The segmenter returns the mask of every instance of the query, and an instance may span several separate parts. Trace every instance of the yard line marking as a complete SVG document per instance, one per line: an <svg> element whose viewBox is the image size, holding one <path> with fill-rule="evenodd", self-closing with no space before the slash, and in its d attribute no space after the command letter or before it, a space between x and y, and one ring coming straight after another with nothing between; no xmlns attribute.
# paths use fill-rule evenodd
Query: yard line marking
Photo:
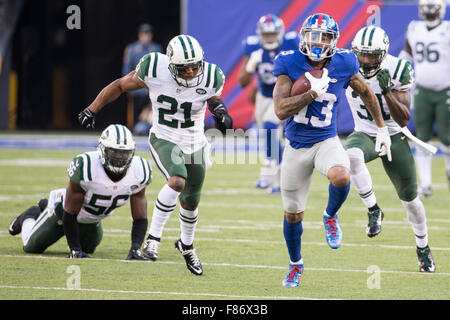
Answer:
<svg viewBox="0 0 450 320"><path fill-rule="evenodd" d="M16 286L0 285L0 288L9 289L23 289L46 290L69 291L92 292L113 293L136 294L165 294L169 295L190 296L203 296L218 297L231 298L254 299L284 299L293 300L291 299L300 300L340 300L342 299L328 298L320 298L302 297L294 296L290 297L280 296L252 296L230 295L225 294L203 293L174 292L152 291L115 290L105 289L97 289L95 288L87 289L79 288L81 289L76 289L61 287L48 287L20 286Z"/></svg>
<svg viewBox="0 0 450 320"><path fill-rule="evenodd" d="M225 267L248 268L268 269L285 270L286 266L255 265L245 265L225 263L212 263L202 262L203 266ZM165 261L158 261L154 262L146 261L142 261L102 258L91 258L89 259L84 259L81 261L107 261L116 262L133 263L166 264L185 265L185 262ZM46 256L38 255L0 255L0 258L25 258L38 259L59 260L63 259L66 260L69 258L63 257ZM437 272L433 273L426 273L409 271L387 270L380 270L381 273L404 274L409 274L422 276L423 275L432 276L430 275L441 276L450 276L450 273L441 273ZM305 267L305 270L318 271L323 271L344 272L367 273L367 270L349 269L325 268Z"/></svg>

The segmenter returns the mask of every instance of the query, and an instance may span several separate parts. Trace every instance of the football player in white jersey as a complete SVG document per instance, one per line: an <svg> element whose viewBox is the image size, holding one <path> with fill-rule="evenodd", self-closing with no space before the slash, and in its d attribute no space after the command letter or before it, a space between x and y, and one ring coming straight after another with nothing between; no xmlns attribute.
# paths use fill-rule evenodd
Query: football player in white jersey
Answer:
<svg viewBox="0 0 450 320"><path fill-rule="evenodd" d="M223 132L232 128L232 121L220 96L223 89L225 78L220 68L216 65L205 61L202 48L194 37L187 35L178 35L169 42L166 54L152 52L142 58L135 70L126 76L116 80L103 89L92 103L79 114L79 120L83 127L93 127L95 114L107 104L118 98L122 92L137 90L141 88L148 88L153 110L153 126L150 131L149 144L151 154L156 164L167 180L167 184L161 189L156 200L148 236L143 248L143 254L148 258L155 261L158 257L158 250L164 226L180 199L180 210L179 215L181 230L181 237L175 241L175 247L182 253L189 271L197 276L203 273L202 266L193 246L195 229L198 221L198 205L205 175L207 155L205 149L207 142L204 132L206 104L215 119L216 127Z"/></svg>
<svg viewBox="0 0 450 320"><path fill-rule="evenodd" d="M385 157L381 157L384 168L395 188L398 196L406 210L408 220L411 224L416 240L419 268L420 272L434 272L435 266L428 243L428 237L425 208L418 195L415 163L410 147L401 129L407 125L410 118L410 89L413 84L413 72L410 62L388 54L389 42L388 36L384 30L375 26L367 26L358 31L352 43L352 49L357 56L360 64L360 71L366 82L378 99L383 118L388 128L392 143L392 161L388 161ZM365 163L380 157L374 150L377 127L357 92L350 87L345 91L350 106L355 124L354 132L347 138L346 147L350 162L351 179L362 200L368 209L368 223L366 232L369 237L373 237L380 233L384 213L378 205L374 191L371 176Z"/></svg>
<svg viewBox="0 0 450 320"><path fill-rule="evenodd" d="M152 173L150 165L147 160L135 155L135 143L131 132L123 126L115 124L108 127L101 133L97 150L81 154L75 157L68 168L69 182L68 187L51 191L48 199L40 199L38 206L32 206L13 220L9 228L10 235L15 235L21 233L24 251L28 253L42 253L51 245L65 235L70 251L69 258L89 258L101 241L103 233L101 220L112 215L115 209L126 204L129 198L133 221L131 233L132 244L126 259L145 260L140 250L145 237L148 224L147 215L147 203L145 195L146 186L152 182Z"/></svg>
<svg viewBox="0 0 450 320"><path fill-rule="evenodd" d="M450 21L444 20L446 5L445 0L419 0L419 15L422 20L411 21L407 29L405 46L399 56L413 62L416 76L416 85L414 95L414 119L417 138L427 142L433 137L433 127L436 123L437 136L442 145L445 160L447 177L450 189L450 63ZM416 158L420 184L420 194L424 197L429 197L433 194L431 189L432 179L432 155L419 149L416 153Z"/></svg>

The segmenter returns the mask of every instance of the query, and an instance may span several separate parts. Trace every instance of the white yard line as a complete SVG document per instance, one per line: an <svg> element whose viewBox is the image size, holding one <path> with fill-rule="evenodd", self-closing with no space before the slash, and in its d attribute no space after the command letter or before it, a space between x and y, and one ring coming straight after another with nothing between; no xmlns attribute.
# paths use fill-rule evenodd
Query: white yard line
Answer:
<svg viewBox="0 0 450 320"><path fill-rule="evenodd" d="M0 285L0 288L7 289L22 289L45 290L68 291L90 292L111 293L136 294L151 294L164 295L187 296L203 296L221 298L244 299L254 299L261 300L266 299L299 300L340 300L338 299L323 298L301 297L295 296L291 297L279 296L253 296L231 295L225 294L203 293L175 292L153 291L147 291L109 290L93 288L87 289L79 288L81 289L74 289L62 287L50 287L18 286L14 286Z"/></svg>
<svg viewBox="0 0 450 320"><path fill-rule="evenodd" d="M223 267L248 268L286 270L286 266L255 265L247 265L223 263L212 263L202 262L202 266ZM168 264L185 265L185 262L163 261L158 261L154 262L146 261L131 261L119 259L93 258L81 260L86 262L93 261L103 261L114 262L131 263ZM450 276L450 273L442 273L438 272L432 273L425 273L408 271L388 270L380 270L380 273L399 274L408 274L420 276ZM67 260L67 257L60 257L36 255L0 255L0 258L18 258L33 259L56 260ZM327 268L323 268L305 267L305 270L311 271L340 272L368 273L367 270L351 269Z"/></svg>

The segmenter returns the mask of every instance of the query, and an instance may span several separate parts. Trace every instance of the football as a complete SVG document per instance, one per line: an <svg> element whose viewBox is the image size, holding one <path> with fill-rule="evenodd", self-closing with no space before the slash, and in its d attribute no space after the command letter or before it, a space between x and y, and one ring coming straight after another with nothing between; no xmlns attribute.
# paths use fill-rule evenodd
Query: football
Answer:
<svg viewBox="0 0 450 320"><path fill-rule="evenodd" d="M304 74L301 76L296 80L291 88L290 97L302 94L306 92L311 88L309 80L308 80ZM322 76L323 70L311 70L313 71L309 71L311 75L315 77L315 78L319 78Z"/></svg>

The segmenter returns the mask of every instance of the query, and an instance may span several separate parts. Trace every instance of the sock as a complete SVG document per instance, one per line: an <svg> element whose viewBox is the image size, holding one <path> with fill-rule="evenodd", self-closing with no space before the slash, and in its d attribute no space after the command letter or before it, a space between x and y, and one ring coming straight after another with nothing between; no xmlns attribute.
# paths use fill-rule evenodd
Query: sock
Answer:
<svg viewBox="0 0 450 320"><path fill-rule="evenodd" d="M376 205L377 202L375 194L373 190L373 186L371 176L364 161L364 155L361 149L357 148L351 148L346 151L350 159L351 173L351 180L354 185L356 190L359 194L361 199L367 208L371 208Z"/></svg>
<svg viewBox="0 0 450 320"><path fill-rule="evenodd" d="M342 205L346 199L350 189L350 182L346 185L348 186L340 187L335 187L331 182L329 185L329 197L327 206L325 212L331 217L335 216Z"/></svg>
<svg viewBox="0 0 450 320"><path fill-rule="evenodd" d="M426 215L424 206L422 202L418 196L414 200L410 201L401 201L407 212L407 217L412 227L415 237L417 247L422 248L426 247L428 244L428 236L426 220Z"/></svg>
<svg viewBox="0 0 450 320"><path fill-rule="evenodd" d="M292 224L287 222L286 217L284 217L283 232L288 251L291 263L295 264L302 259L301 252L301 237L303 232L302 223L301 221Z"/></svg>
<svg viewBox="0 0 450 320"><path fill-rule="evenodd" d="M431 187L431 176L432 172L431 168L432 160L432 155L428 153L426 153L419 148L416 148L416 161L419 179L421 188L424 188Z"/></svg>
<svg viewBox="0 0 450 320"><path fill-rule="evenodd" d="M131 248L134 249L140 249L141 245L144 240L146 232L148 225L148 219L146 218L144 219L138 219L133 221L131 233Z"/></svg>
<svg viewBox="0 0 450 320"><path fill-rule="evenodd" d="M159 193L154 207L151 224L149 232L152 236L157 238L161 238L164 226L172 213L176 206L178 197L180 193L170 188L166 183Z"/></svg>
<svg viewBox="0 0 450 320"><path fill-rule="evenodd" d="M180 206L180 212L179 216L181 233L181 239L182 243L187 247L192 246L194 238L195 231L198 220L198 207L194 211L186 210Z"/></svg>

